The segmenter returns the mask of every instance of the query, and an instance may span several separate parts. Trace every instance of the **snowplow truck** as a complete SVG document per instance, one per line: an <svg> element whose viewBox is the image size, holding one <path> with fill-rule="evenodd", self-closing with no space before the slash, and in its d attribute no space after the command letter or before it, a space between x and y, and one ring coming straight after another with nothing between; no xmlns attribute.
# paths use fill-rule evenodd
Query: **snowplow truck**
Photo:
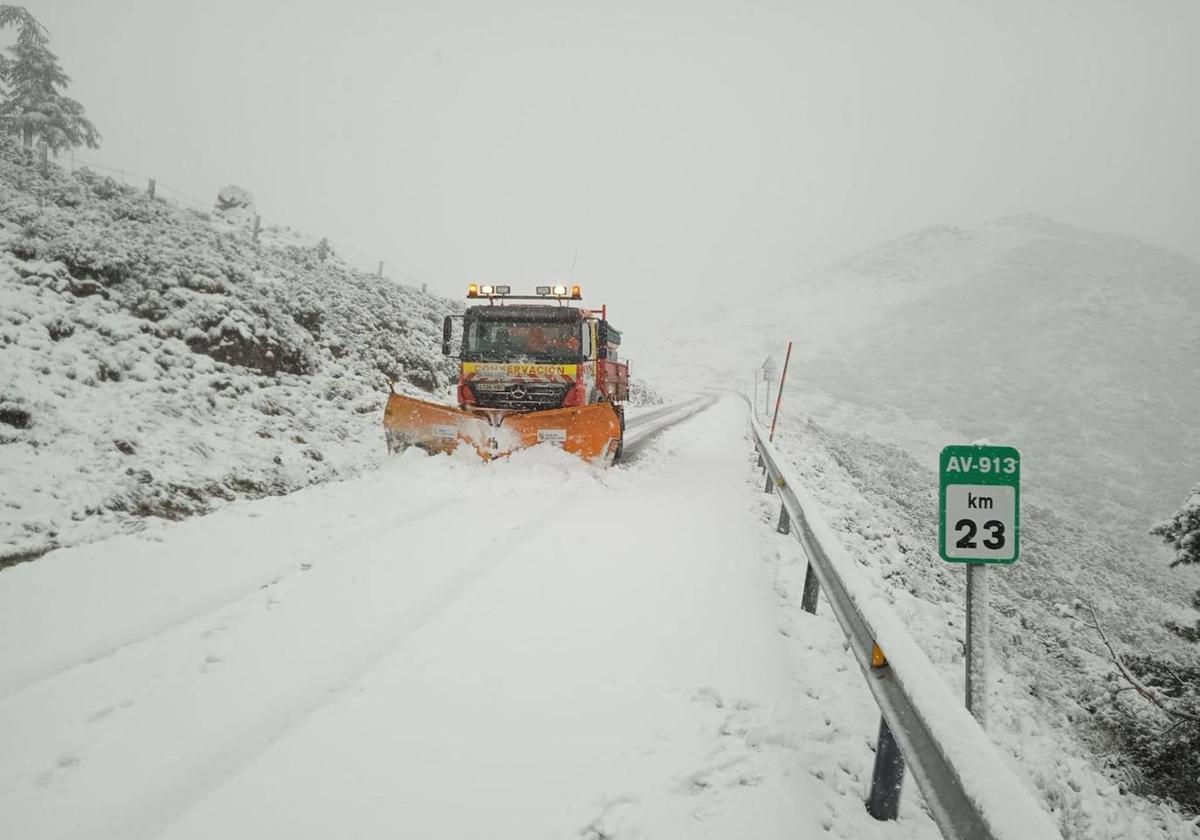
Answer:
<svg viewBox="0 0 1200 840"><path fill-rule="evenodd" d="M443 354L460 359L456 407L400 395L391 389L383 421L388 450L395 453L413 445L432 453L449 453L465 445L486 461L541 443L550 443L595 465L610 466L621 454L625 426L624 405L629 393L629 365L619 359L621 335L607 320L607 306L596 310L571 305L582 299L580 286L539 286L533 296L511 296L509 286L469 285L467 298L487 302L469 306L462 316L446 316L443 327ZM461 342L456 349L453 340L455 318L462 319Z"/></svg>

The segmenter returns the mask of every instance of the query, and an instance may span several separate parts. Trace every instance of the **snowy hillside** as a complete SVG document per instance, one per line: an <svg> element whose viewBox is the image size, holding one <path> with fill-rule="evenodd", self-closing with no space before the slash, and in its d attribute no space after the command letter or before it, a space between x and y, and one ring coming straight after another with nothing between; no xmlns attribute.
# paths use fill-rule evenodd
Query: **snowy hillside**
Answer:
<svg viewBox="0 0 1200 840"><path fill-rule="evenodd" d="M1120 572L1133 585L1182 610L1193 586L1165 570L1165 556L1146 535L1147 528L1172 510L1200 473L1200 396L1195 359L1200 358L1200 332L1193 327L1200 308L1200 264L1133 240L1073 228L1026 214L971 228L936 226L886 244L761 297L709 313L702 334L709 344L743 350L715 355L714 362L729 384L748 390L752 372L769 353L781 362L786 340L796 340L784 410L842 432L861 433L902 448L933 474L937 452L945 443L987 439L1017 446L1022 451L1026 501L1061 515L1107 547L1104 558L1088 558Z"/></svg>
<svg viewBox="0 0 1200 840"><path fill-rule="evenodd" d="M859 409L860 419L919 445L916 453L928 459L932 444L951 438L1003 440L1021 448L1037 498L1099 521L1117 520L1137 530L1171 510L1200 473L1200 402L1196 363L1200 355L1200 263L1137 241L1076 229L1036 216L1017 216L974 228L935 227L889 244L779 291L779 304L761 328L777 342L793 337L798 341L797 383L835 399L844 417ZM917 424L940 428L945 434L911 433Z"/></svg>
<svg viewBox="0 0 1200 840"><path fill-rule="evenodd" d="M840 400L877 402L897 407L913 418L937 421L971 438L985 436L1011 441L1022 448L1045 500L1055 498L1074 512L1118 520L1137 528L1170 510L1200 472L1200 400L1196 362L1200 357L1200 265L1165 251L1127 240L1019 218L964 234L974 257L1000 237L1019 236L1006 250L966 268L964 288L950 286L902 304L874 328L834 351L816 355L810 368L814 382Z"/></svg>
<svg viewBox="0 0 1200 840"><path fill-rule="evenodd" d="M440 353L440 323L452 302L350 270L333 253L322 263L316 243L285 230L264 229L256 242L245 209L207 214L181 209L84 170L72 174L52 165L45 174L5 142L0 155L0 562L111 532L148 514L172 518L207 509L215 500L279 493L351 472L383 449L378 427L387 374L414 394L446 385L450 372Z"/></svg>
<svg viewBox="0 0 1200 840"><path fill-rule="evenodd" d="M1165 623L1193 624L1192 595L1200 581L1194 571L1167 568L1167 555L1145 531L1174 507L1200 475L1200 397L1195 360L1200 359L1200 265L1136 241L1070 228L1037 216L1019 216L974 228L936 227L899 239L758 299L711 314L704 332L711 345L744 350L715 357L731 383L747 391L752 369L770 353L781 363L785 341L796 340L780 434L801 475L822 499L844 542L902 607L911 627L950 682L962 679L962 576L936 556L936 452L943 444L984 439L1020 447L1023 457L1023 559L993 578L1007 732L1031 765L1058 764L1038 784L1072 813L1072 836L1181 836L1172 816L1132 794L1173 796L1194 813L1196 787L1174 775L1166 762L1189 748L1186 733L1120 683L1083 605L1094 605L1120 648L1150 678L1167 661L1178 675L1197 674L1197 649L1166 629Z"/></svg>

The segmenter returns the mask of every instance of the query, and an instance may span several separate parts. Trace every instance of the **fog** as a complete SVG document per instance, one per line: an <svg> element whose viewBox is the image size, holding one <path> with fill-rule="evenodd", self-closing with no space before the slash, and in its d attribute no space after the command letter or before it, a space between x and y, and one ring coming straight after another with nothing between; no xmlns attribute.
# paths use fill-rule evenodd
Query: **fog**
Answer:
<svg viewBox="0 0 1200 840"><path fill-rule="evenodd" d="M226 182L254 192L264 221L293 225L367 261L384 260L388 275L458 297L468 281L506 283L522 288L574 276L592 299L648 314L678 296L732 296L767 289L841 256L931 223L968 224L1019 211L1041 212L1067 222L1132 235L1200 257L1200 54L1200 4L1189 2L798 3L411 3L365 0L341 3L136 0L28 4L46 26L79 98L105 137L101 148L78 156L146 175L206 201Z"/></svg>

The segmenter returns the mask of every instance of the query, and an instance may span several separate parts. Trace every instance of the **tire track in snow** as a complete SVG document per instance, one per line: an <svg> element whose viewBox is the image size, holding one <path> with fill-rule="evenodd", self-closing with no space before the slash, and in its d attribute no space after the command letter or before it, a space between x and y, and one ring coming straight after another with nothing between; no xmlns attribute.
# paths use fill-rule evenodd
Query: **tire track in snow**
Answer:
<svg viewBox="0 0 1200 840"><path fill-rule="evenodd" d="M641 433L627 441L619 464L633 463L639 458L645 447L663 431L686 422L714 405L719 398L715 395L706 395L681 404L673 405L639 417L635 429ZM648 424L648 428L641 427Z"/></svg>
<svg viewBox="0 0 1200 840"><path fill-rule="evenodd" d="M155 625L117 644L108 646L83 658L64 664L51 664L30 678L26 674L15 687L7 685L0 689L0 707L8 700L36 687L79 669L94 665L130 649L138 646L205 616L225 609L264 589L288 579L314 565L330 553L330 549L319 549L304 555L304 559L297 561L293 569L282 574L276 572L255 581L252 585L239 587L235 590L226 590L199 601L190 609L166 622ZM438 512L442 508L463 500L460 496L435 501L368 529L352 537L345 547L350 548L361 547L402 526L412 524Z"/></svg>
<svg viewBox="0 0 1200 840"><path fill-rule="evenodd" d="M142 631L116 644L110 644L82 658L66 662L52 663L38 671L6 679L0 675L0 704L27 691L78 669L90 666L172 631L192 621L229 607L263 589L277 584L301 572L306 563L311 565L328 555L329 549L320 549L304 556L291 571L281 574L276 572L233 590L226 590L197 602L185 612ZM668 405L631 419L628 427L641 432L631 441L621 462L628 463L640 453L649 440L664 430L685 421L715 403L715 397L699 397L684 402ZM362 546L401 526L412 524L437 512L440 508L463 501L463 496L435 500L413 512L408 512L356 535L346 547ZM673 418L666 422L654 422L662 417Z"/></svg>
<svg viewBox="0 0 1200 840"><path fill-rule="evenodd" d="M693 398L679 403L673 403L656 408L636 416L628 418L627 423L627 428L634 429L651 422L657 418L677 412L696 403L699 398Z"/></svg>
<svg viewBox="0 0 1200 840"><path fill-rule="evenodd" d="M639 430L641 426L651 423L659 418L692 409L698 404L706 401L709 405L715 400L716 396L698 395L684 401L665 405L647 412L627 419L627 429Z"/></svg>
<svg viewBox="0 0 1200 840"><path fill-rule="evenodd" d="M124 811L116 823L102 827L91 824L83 837L122 840L140 836L153 837L166 830L196 802L216 790L282 738L302 726L313 715L342 698L410 637L469 591L472 585L514 552L515 547L536 537L548 521L562 517L564 511L580 504L576 501L521 524L519 532L488 544L448 578L436 586L421 601L393 616L393 620L341 660L341 667L295 695L283 699L273 706L260 708L252 721L226 733L215 750L190 762L172 764L172 779L163 783L161 790L139 790L137 808Z"/></svg>
<svg viewBox="0 0 1200 840"><path fill-rule="evenodd" d="M416 632L438 616L523 542L536 538L552 515L546 514L520 523L521 533L507 535L503 532L420 598L389 617L385 615L354 642L342 646L348 655L330 657L325 650L326 665L311 678L299 673L295 690L280 684L273 693L253 685L246 696L235 698L229 686L237 686L227 675L223 684L208 685L181 663L195 654L205 655L203 636L184 643L185 657L166 643L145 648L146 655L171 654L173 673L152 675L137 659L119 667L134 679L155 677L149 691L130 704L140 708L71 743L80 733L62 739L66 748L59 756L70 755L69 766L53 777L85 790L96 785L97 768L130 759L118 756L103 742L160 730L156 741L176 751L174 763L141 767L141 781L135 775L118 784L111 802L83 827L78 821L90 815L79 814L65 825L43 810L48 803L30 802L20 790L4 810L13 816L21 812L57 836L124 838L156 835L174 823L198 800L204 798L327 705L334 704ZM248 587L243 586L237 596L226 597L85 660L68 665L34 684L110 660L120 651L151 644L191 621L224 609L277 583L285 590L314 593L314 579L297 575L301 562L298 557L294 571ZM413 522L420 522L417 540L429 542L450 529L429 516L444 508L453 516L453 499L441 499L360 533L331 551L324 548L307 557L345 556ZM182 721L170 709L183 700L209 710L209 700L229 704L233 699L248 707L245 714L236 714L231 726L205 731L204 725L177 743L171 735ZM696 401L659 409L637 420L635 428L649 427L646 436L694 416ZM286 600L274 601L270 593L265 608L284 604L270 619L244 614L238 617L278 622L295 627L296 608L322 607L315 598L289 605L286 594L274 591ZM286 657L287 640L277 627L257 649L270 657L273 648ZM241 652L256 630L244 626L219 641ZM218 657L204 663L199 673L231 666L244 668L249 658L235 654L227 665ZM369 582L358 583L359 574L352 571L342 583L360 596L370 599ZM385 546L375 552L371 567L395 561L398 557ZM97 682L122 673L108 668L86 679ZM587 496L557 507L555 518L579 504ZM97 722L108 717L107 710L93 716ZM346 564L326 564L329 573ZM412 543L410 533L396 535L408 538L397 543Z"/></svg>

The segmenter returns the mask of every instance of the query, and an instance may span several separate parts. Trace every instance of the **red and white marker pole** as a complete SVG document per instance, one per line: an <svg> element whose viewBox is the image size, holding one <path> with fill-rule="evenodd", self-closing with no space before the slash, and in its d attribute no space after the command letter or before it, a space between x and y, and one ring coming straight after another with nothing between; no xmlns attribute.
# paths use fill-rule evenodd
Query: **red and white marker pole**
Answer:
<svg viewBox="0 0 1200 840"><path fill-rule="evenodd" d="M779 411L782 397L783 387L785 383L792 349L792 341L789 341L785 358L785 362L782 372L769 436L769 441L773 441L773 437L776 426Z"/></svg>

